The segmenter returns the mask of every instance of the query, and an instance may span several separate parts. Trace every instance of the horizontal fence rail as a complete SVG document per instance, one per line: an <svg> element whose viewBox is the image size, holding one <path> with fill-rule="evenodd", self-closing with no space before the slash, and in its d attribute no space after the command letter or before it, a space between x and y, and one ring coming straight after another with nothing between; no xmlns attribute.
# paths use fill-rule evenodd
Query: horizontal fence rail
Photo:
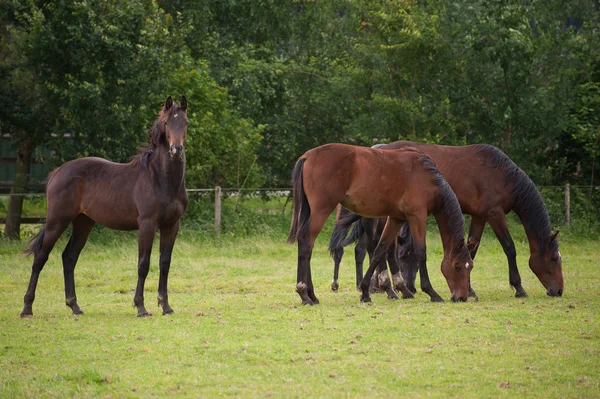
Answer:
<svg viewBox="0 0 600 399"><path fill-rule="evenodd" d="M217 186L214 188L191 188L186 190L190 196L196 198L206 195L214 195L214 205L215 211L214 215L215 227L215 232L220 233L221 229L222 200L224 196L230 197L251 196L259 196L270 193L280 196L291 196L292 189L288 187L262 188L224 188ZM590 196L595 191L600 190L600 186L582 185L573 185L567 184L563 186L556 185L544 186L536 186L540 189L564 189L564 223L567 228L571 225L571 194L573 190L589 190ZM45 189L45 185L35 185L27 186L26 189L35 190L39 192L11 193L5 192L6 187L10 187L10 185L0 184L0 198L5 197L17 196L24 197L44 197L46 193L38 191ZM45 222L45 217L21 217L21 224L37 224ZM7 218L0 218L0 224L5 224Z"/></svg>

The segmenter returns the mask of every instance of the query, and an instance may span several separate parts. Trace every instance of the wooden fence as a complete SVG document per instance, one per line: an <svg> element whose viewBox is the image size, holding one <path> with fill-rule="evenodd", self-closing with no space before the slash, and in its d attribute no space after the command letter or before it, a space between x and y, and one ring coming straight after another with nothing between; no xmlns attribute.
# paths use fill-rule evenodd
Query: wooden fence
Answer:
<svg viewBox="0 0 600 399"><path fill-rule="evenodd" d="M270 192L288 196L291 192L291 188L253 188L233 189L223 188L217 186L213 189L187 189L188 194L193 197L214 194L214 228L218 235L221 231L222 200L224 195L235 196L239 197L244 193L254 193L259 194L263 192ZM589 186L573 186L567 184L564 186L539 186L539 188L559 188L564 190L564 223L567 228L571 223L571 188L589 189L598 188ZM37 224L45 222L45 218L24 217L20 220L22 224ZM44 193L34 193L10 194L0 193L0 197L7 197L13 195L28 197L44 196ZM5 218L0 218L0 225L5 223Z"/></svg>

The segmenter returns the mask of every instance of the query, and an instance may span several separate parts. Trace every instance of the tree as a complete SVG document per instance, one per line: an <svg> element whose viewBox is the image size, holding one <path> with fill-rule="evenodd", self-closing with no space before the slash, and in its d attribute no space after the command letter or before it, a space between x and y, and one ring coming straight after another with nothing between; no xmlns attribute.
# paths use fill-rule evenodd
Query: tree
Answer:
<svg viewBox="0 0 600 399"><path fill-rule="evenodd" d="M169 29L173 22L172 18L161 11L152 0L89 2L38 1L32 0L24 2L11 0L2 7L2 27L3 53L1 68L2 78L2 107L1 111L2 131L10 133L18 148L18 165L13 192L21 191L26 181L33 149L42 144L50 143L59 156L53 161L57 163L80 156L97 155L119 161L126 160L144 135L162 98L173 81L173 74L179 66L188 61L180 29L174 33ZM18 238L22 198L11 196L5 237Z"/></svg>

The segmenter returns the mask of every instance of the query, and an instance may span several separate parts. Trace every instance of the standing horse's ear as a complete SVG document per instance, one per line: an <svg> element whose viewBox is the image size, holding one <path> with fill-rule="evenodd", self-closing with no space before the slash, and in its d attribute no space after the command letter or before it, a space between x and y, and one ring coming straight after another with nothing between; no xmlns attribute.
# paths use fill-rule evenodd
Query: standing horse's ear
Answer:
<svg viewBox="0 0 600 399"><path fill-rule="evenodd" d="M187 109L187 100L185 96L183 95L182 94L180 101L180 109L184 110L185 112Z"/></svg>
<svg viewBox="0 0 600 399"><path fill-rule="evenodd" d="M551 235L549 242L551 243L557 240L557 237L559 233L559 230L556 231L556 232Z"/></svg>
<svg viewBox="0 0 600 399"><path fill-rule="evenodd" d="M167 110L168 110L172 107L173 103L172 97L170 95L166 100L164 105L164 109Z"/></svg>

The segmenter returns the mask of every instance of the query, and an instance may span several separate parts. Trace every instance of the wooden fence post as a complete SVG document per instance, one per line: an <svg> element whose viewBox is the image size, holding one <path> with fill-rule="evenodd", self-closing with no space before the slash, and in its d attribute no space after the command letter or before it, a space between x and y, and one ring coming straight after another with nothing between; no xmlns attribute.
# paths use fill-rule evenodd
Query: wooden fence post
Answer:
<svg viewBox="0 0 600 399"><path fill-rule="evenodd" d="M565 204L565 225L567 228L570 227L570 185L568 182L565 186L564 196Z"/></svg>
<svg viewBox="0 0 600 399"><path fill-rule="evenodd" d="M220 234L221 230L221 203L222 191L220 186L216 186L215 189L215 230L216 234Z"/></svg>

